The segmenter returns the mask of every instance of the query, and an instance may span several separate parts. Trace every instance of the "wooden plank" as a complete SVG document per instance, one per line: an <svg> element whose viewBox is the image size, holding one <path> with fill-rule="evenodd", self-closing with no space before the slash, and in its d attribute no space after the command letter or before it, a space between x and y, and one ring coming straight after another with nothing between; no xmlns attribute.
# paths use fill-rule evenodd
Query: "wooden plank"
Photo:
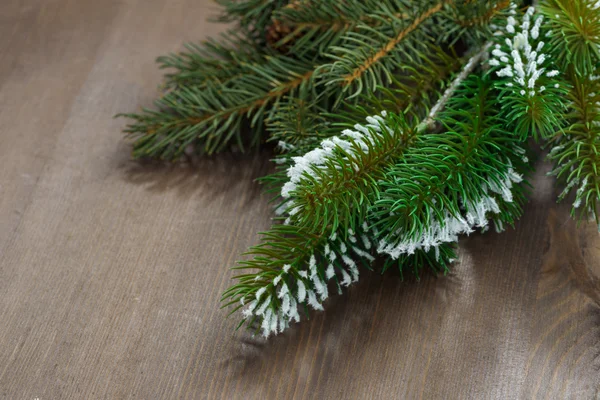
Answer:
<svg viewBox="0 0 600 400"><path fill-rule="evenodd" d="M116 113L151 104L161 77L153 62L154 56L178 49L183 41L200 39L223 28L204 22L213 6L208 0L49 0L9 1L0 11L0 216L0 399L159 398L436 398L600 398L600 238L594 226L575 227L564 206L557 207L545 164L534 177L535 193L516 229L500 234L473 235L461 241L460 260L449 276L401 280L396 272L383 277L363 271L360 282L343 296L330 298L326 309L268 342L233 330L237 320L225 320L218 303L219 294L231 283L231 267L241 252L257 241L257 232L269 226L270 210L254 179L268 171L267 155L221 156L191 166L134 163L120 132L124 121L111 118Z"/></svg>

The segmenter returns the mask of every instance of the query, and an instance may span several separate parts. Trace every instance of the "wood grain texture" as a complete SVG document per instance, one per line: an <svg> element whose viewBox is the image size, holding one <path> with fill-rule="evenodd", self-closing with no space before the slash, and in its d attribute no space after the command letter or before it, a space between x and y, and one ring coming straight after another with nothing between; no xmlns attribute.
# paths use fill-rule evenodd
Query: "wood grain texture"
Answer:
<svg viewBox="0 0 600 400"><path fill-rule="evenodd" d="M420 282L362 272L361 282L343 296L329 299L327 309L267 342L233 331L237 320L225 320L217 298L231 282L231 266L242 251L257 241L256 233L269 225L270 209L253 180L269 169L265 155L222 156L189 166L134 163L120 132L124 121L111 118L115 113L150 104L161 76L152 60L160 54L176 50L185 40L198 40L223 28L205 22L213 6L206 0L4 0L0 9L0 304L0 399L167 399L171 398L274 399L402 398L411 399L600 399L600 238L594 226L575 227L564 206L555 206L553 185L543 164L534 178L535 193L518 227L503 234L474 235L461 241L460 260L448 277L423 276Z"/></svg>

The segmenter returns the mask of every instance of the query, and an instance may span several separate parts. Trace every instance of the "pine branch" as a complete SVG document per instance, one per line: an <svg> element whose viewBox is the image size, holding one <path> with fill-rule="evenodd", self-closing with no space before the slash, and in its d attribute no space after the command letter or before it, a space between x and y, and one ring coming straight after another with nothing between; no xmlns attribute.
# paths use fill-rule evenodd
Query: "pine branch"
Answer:
<svg viewBox="0 0 600 400"><path fill-rule="evenodd" d="M247 305L244 322L252 326L258 321L265 336L285 329L290 322L299 320L297 308L301 302L318 310L322 309L322 301L328 297L327 280L333 279L346 286L359 277L356 262L349 255L350 249L363 260L373 261L373 241L368 222L345 228L338 224L338 229L331 235L327 232L315 232L293 224L276 225L266 236L262 244L250 251L256 258L241 264L240 269L258 269L257 273L244 274L239 277L240 282L225 293L223 299L229 305L235 306L234 311ZM489 195L470 211L471 203L466 203L466 223L483 225L487 222L488 212L500 214L494 219L499 229L504 222L511 223L520 212L522 192L519 188L505 186L521 179L507 164L485 158L485 162L489 163L488 171L497 171L498 164L506 168L489 181L490 190L500 191L504 197L496 201ZM401 268L414 264L418 272L426 262L441 265L443 269L455 257L448 241L441 241L403 251L392 251L380 245L378 250L391 253ZM479 153L488 154L489 158L496 158L514 147L515 142L507 139L511 136L502 131L491 145L482 139L481 147L469 142L464 146L458 146L455 151L458 156L464 154L463 164L470 167L469 179L478 178L480 163L473 165L466 159L478 157ZM420 150L429 157L433 154L447 157L441 149L450 146L460 136L457 132L448 136L437 134L427 139L419 139L419 143L429 143L428 147ZM466 124L462 120L468 117L481 132L485 127L478 125L485 110L489 111L489 104L479 102L471 100L472 107L480 107L480 118L472 117L470 108L464 111L453 110L449 114L461 119L442 118L447 122L463 128ZM469 201L487 190L466 185L464 189L455 187L452 180L446 179L446 189L440 189L443 194L454 190ZM374 138L387 135L383 124L389 124L390 119L374 119L370 121L372 126L366 130L355 128L365 137ZM354 161L348 152L339 156L339 166L350 165ZM523 165L522 156L518 150L511 150L513 164ZM420 165L410 168L411 175L419 179L420 172L426 164L422 161ZM352 140L355 145L352 151L365 151L358 137ZM482 212L480 204L490 204L491 208ZM361 212L357 209L352 218L360 219ZM497 147L498 152L490 156L489 149ZM497 124L488 129L492 132L498 132ZM466 105L457 100L453 105L457 107ZM432 181L442 182L433 172ZM415 154L411 147L406 155ZM385 215L374 215L376 221ZM316 167L304 171L317 172ZM430 143L436 139L444 144ZM338 144L338 149L343 149L347 146ZM456 95L461 100L463 92ZM401 163L391 168L400 168ZM465 190L472 190L468 196ZM391 265L391 258L385 265ZM487 87L482 90L487 95Z"/></svg>
<svg viewBox="0 0 600 400"><path fill-rule="evenodd" d="M288 169L289 181L282 187L282 197L287 200L290 223L322 235L327 235L338 230L356 229L356 216L362 216L376 196L378 183L386 166L401 158L405 149L410 146L415 134L402 117L385 113L381 116L367 118L368 125L364 126L356 124L354 130L348 129L343 131L340 137L335 136L322 142L321 146L294 160L296 164Z"/></svg>
<svg viewBox="0 0 600 400"><path fill-rule="evenodd" d="M498 119L490 95L490 80L474 77L467 80L448 105L448 110L439 118L448 131L442 134L426 134L418 136L418 140L404 155L401 161L388 170L381 184L381 194L372 209L373 216L378 222L374 229L378 230L380 239L378 250L395 258L402 254L410 254L417 249L428 250L442 243L455 242L459 234L470 233L476 227L487 228L489 217L493 216L499 231L505 223L511 224L521 214L521 205L524 200L523 191L513 184L521 182L523 173L528 171L518 140L502 129L502 121Z"/></svg>
<svg viewBox="0 0 600 400"><path fill-rule="evenodd" d="M600 101L600 81L594 76L580 76L575 72L575 68L571 68L567 75L572 87L569 93L568 97L572 105L571 110L564 116L570 125L558 134L554 140L554 146L548 157L556 163L552 174L565 184L565 188L558 199L563 200L572 191L576 192L575 200L573 204L572 215L584 219L591 214L600 228L600 156L598 152L600 145L600 111L597 106Z"/></svg>
<svg viewBox="0 0 600 400"><path fill-rule="evenodd" d="M564 99L567 89L558 76L559 71L553 61L550 45L543 40L551 33L543 24L544 16L535 16L533 7L528 8L526 13L517 15L516 5L512 4L511 14L499 34L495 36L495 45L489 65L493 67L490 72L497 78L495 87L498 91L498 97L503 106L500 111L512 131L523 140L529 137L549 137L560 129L562 120L557 117L565 110ZM516 17L523 20L522 24L518 24Z"/></svg>
<svg viewBox="0 0 600 400"><path fill-rule="evenodd" d="M549 29L552 33L550 37L550 46L555 49L554 54L560 66L574 65L578 74L589 75L595 70L600 59L600 9L596 0L546 0L541 7L544 16L548 19Z"/></svg>
<svg viewBox="0 0 600 400"><path fill-rule="evenodd" d="M282 196L288 199L287 210L289 216L284 225L275 226L260 245L252 250L253 260L241 264L240 268L257 268L259 273L242 275L240 283L224 293L224 300L231 305L241 302L237 309L252 300L246 313L250 326L258 318L265 335L285 329L290 320L298 320L295 297L307 301L315 309L322 309L321 303L327 296L326 280L338 276L333 261L341 258L342 262L338 269L343 285L348 285L359 276L355 261L347 255L350 248L363 260L373 261L371 225L379 226L384 215L374 215L374 219L367 219L368 211L380 196L379 186L386 184L384 172L397 167L412 150L411 143L421 141L401 116L384 114L369 118L367 126L355 125L353 131L345 130L342 137L333 137L324 141L319 148L294 159L295 163L289 170L291 180L283 187ZM414 263L418 272L426 262L441 266L444 271L455 256L452 249L455 238L393 253L380 244L378 251L391 253L392 259L387 260L384 271L394 258L402 269L408 263ZM515 201L516 207L504 207L496 221L499 226L506 220L510 223L519 211L519 201ZM489 185L495 189L501 188L508 192L500 204L513 202L512 194L521 194L517 188L505 188L506 181L497 182L493 179ZM487 222L488 216L478 208L475 221L468 212L466 217L471 224ZM519 177L509 169L504 177L511 185ZM321 194L320 203L310 203L316 193ZM284 298L291 292L294 302L288 299L280 303L276 298ZM493 144L503 151L503 139L499 139ZM483 151L487 149L470 147L465 153ZM484 200L498 208L497 203L489 196ZM339 241L336 251L328 241ZM421 167L416 166L411 169L414 176ZM358 243L363 243L365 248L355 248ZM451 185L442 191L457 189ZM319 300L314 293L325 294ZM436 150L447 147L437 145ZM458 148L457 153L466 149ZM285 282L278 286L285 277Z"/></svg>
<svg viewBox="0 0 600 400"><path fill-rule="evenodd" d="M558 115L568 125L548 141L553 145L549 158L555 162L553 173L565 187L559 197L560 201L572 192L576 192L571 215L579 219L585 219L589 216L593 217L600 228L600 158L598 154L600 127L600 113L598 109L600 84L597 77L600 60L598 46L600 42L600 8L597 1L583 0L564 1L560 0L548 0L542 7L543 14L549 19L549 25L552 30L551 39L552 53L562 74L557 77L563 80L562 86L568 89L567 99L569 107Z"/></svg>
<svg viewBox="0 0 600 400"><path fill-rule="evenodd" d="M259 180L267 185L267 192L277 195L272 201L280 201L279 195L283 186L289 179L287 171L294 163L294 157L300 157L319 146L323 140L336 136L344 129L353 129L356 120L366 118L377 113L383 109L396 113L401 113L409 124L422 120L437 99L436 93L446 85L446 81L461 65L460 58L446 54L442 49L433 47L415 59L408 60L406 65L398 72L389 88L382 88L376 96L362 97L360 106L346 104L343 109L334 113L328 113L323 109L304 100L298 100L290 107L280 110L269 122L270 139L279 143L279 147L284 153L276 158L277 172ZM285 207L277 207L282 213Z"/></svg>
<svg viewBox="0 0 600 400"><path fill-rule="evenodd" d="M279 207L290 214L289 222L316 233L327 235L338 230L355 229L355 224L362 222L352 217L356 215L365 215L364 211L369 208L377 195L379 182L385 169L404 157L405 150L411 146L417 134L423 131L444 107L446 103L462 79L472 71L481 59L485 51L485 47L468 62L445 94L434 106L423 123L411 125L404 116L384 113L380 116L371 116L366 118L368 125L355 124L348 129L342 131L342 135L330 137L300 157L293 157L287 171L288 182L282 185L281 194L285 204ZM413 78L417 88L421 75L414 73ZM408 97L412 101L419 98L416 94ZM353 108L353 115L358 115L357 108ZM434 77L435 73L428 76Z"/></svg>
<svg viewBox="0 0 600 400"><path fill-rule="evenodd" d="M315 310L323 310L323 303L329 296L328 282L333 281L341 294L341 286L348 286L359 279L359 266L355 260L357 257L363 265L370 269L369 264L375 260L372 254L374 244L367 226L361 226L358 231L340 232L327 237L312 234L292 225L275 225L269 232L263 233L263 243L251 249L247 254L255 258L240 263L239 270L253 269L259 272L237 275L238 283L227 290L222 297L223 307L232 307L230 315L244 307L241 325L246 324L249 329L261 330L264 337L284 331L291 322L300 320L300 310L304 310L308 316L309 307ZM383 266L383 272L394 266L398 267L401 273L410 267L417 275L427 264L447 272L447 266L456 257L452 245L443 245L436 250L418 251L414 254L401 257L397 260L386 260Z"/></svg>
<svg viewBox="0 0 600 400"><path fill-rule="evenodd" d="M240 275L238 284L226 291L223 298L227 305L235 305L233 312L250 302L244 321L251 326L258 320L265 335L285 329L290 320L298 320L297 304L305 302L315 309L322 309L321 302L327 298L327 281L332 278L345 287L358 279L358 268L350 252L367 262L373 261L371 236L368 222L359 223L362 213L354 206L354 214L345 216L354 222L348 224L328 226L326 230L308 230L289 221L283 225L276 225L265 236L262 244L252 249L250 253L255 259L241 263L240 269L258 269L257 273ZM356 131L347 131L345 140L334 138L329 139L334 146L330 155L336 150L339 160L330 164L345 169L345 165L353 166L347 172L354 175L352 179L347 176L335 177L338 169L319 170L314 163L303 172L320 173L330 181L360 185L357 191L355 186L351 190L337 192L338 199L347 193L361 193L365 200L377 191L368 184L377 184L378 179L368 174L379 174L394 157L400 157L403 148L410 144L409 137L413 135L401 116L384 115L385 119L381 117L370 118L368 127L355 125ZM417 274L427 263L446 272L447 266L455 257L451 243L434 248L416 251L413 255L404 255L396 261L386 260L383 271L396 264L401 271L410 265ZM321 221L320 216L312 213L315 221ZM298 211L291 210L291 217ZM352 143L351 149L346 145ZM369 152L373 158L369 160ZM368 187L361 188L364 183ZM327 221L322 221L324 227Z"/></svg>
<svg viewBox="0 0 600 400"><path fill-rule="evenodd" d="M313 74L310 63L297 61L285 56L267 58L265 64L245 66L253 71L233 81L217 85L191 86L170 92L155 102L157 110L144 109L141 114L125 114L121 115L135 120L124 130L136 139L133 153L135 157L149 156L170 159L181 155L188 145L196 145L198 152L210 154L222 149L233 141L241 148L245 148L248 141L242 134L242 128L247 118L254 134L249 140L251 145L256 146L261 139L263 121L272 115L275 109L273 106L285 102L287 98L293 98L297 92L307 85Z"/></svg>
<svg viewBox="0 0 600 400"><path fill-rule="evenodd" d="M277 142L284 153L276 159L277 163L283 166L283 174L280 172L262 179L270 182L269 186L275 185L278 192L288 179L285 172L293 163L293 157L302 155L319 146L323 140L337 135L343 129L352 129L357 119L364 119L385 109L397 114L403 114L408 123L422 120L438 99L436 93L444 87L448 78L461 67L462 62L459 57L446 54L442 49L433 46L427 53L420 54L418 58L410 60L397 73L389 87L380 89L376 95L361 98L360 105L344 104L342 109L334 113L328 113L326 109L303 99L296 99L288 106L280 110L269 121L270 140Z"/></svg>
<svg viewBox="0 0 600 400"><path fill-rule="evenodd" d="M269 232L263 233L263 244L252 248L248 254L254 256L252 260L241 262L237 269L258 269L257 273L241 275L237 277L239 283L231 287L223 294L222 301L226 302L224 306L236 305L232 312L246 305L244 322L251 328L259 320L264 336L283 331L291 321L299 321L300 316L297 308L301 307L308 311L308 306L322 311L322 303L328 296L327 280L336 280L339 289L341 284L347 286L358 279L358 269L356 264L351 258L350 250L368 261L374 260L367 250L372 246L364 231L360 236L349 235L354 244L348 246L335 235L328 238L313 235L294 226L286 225L276 225Z"/></svg>
<svg viewBox="0 0 600 400"><path fill-rule="evenodd" d="M394 77L411 60L417 59L436 43L429 35L434 25L429 19L442 8L440 1L433 6L419 5L416 11L412 8L400 19L394 19L393 23L381 23L393 17L374 14L379 20L377 27L357 26L360 31L350 32L342 38L343 47L331 46L326 50L338 61L332 64L314 52L305 52L306 57L295 55L273 55L267 50L255 52L240 49L247 43L233 38L230 44L220 45L214 43L199 47L190 46L188 52L161 58L164 67L175 68L175 72L169 75L167 83L172 90L155 102L157 110L145 109L140 113L122 114L134 120L124 129L134 140L133 156L138 157L157 157L172 159L181 156L185 150L205 154L211 154L234 144L241 149L259 144L262 140L265 123L274 116L278 109L297 98L300 92L306 93L305 101L325 104L328 111L337 111L351 86L356 86L353 96L365 90L372 91L381 86L388 87L396 82ZM408 6L399 0L388 0L398 9ZM449 20L442 18L435 25L443 29ZM247 5L262 7L257 0L248 0ZM249 135L243 128L248 122L253 132ZM372 54L370 46L380 49Z"/></svg>

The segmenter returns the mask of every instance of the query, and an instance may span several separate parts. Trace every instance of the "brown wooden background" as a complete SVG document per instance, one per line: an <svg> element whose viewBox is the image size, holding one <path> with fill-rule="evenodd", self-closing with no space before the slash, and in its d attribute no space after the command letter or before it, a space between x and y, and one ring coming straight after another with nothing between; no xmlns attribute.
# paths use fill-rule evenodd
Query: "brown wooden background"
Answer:
<svg viewBox="0 0 600 400"><path fill-rule="evenodd" d="M535 193L518 228L502 234L474 235L461 241L461 258L450 276L438 278L426 274L419 282L363 272L361 282L345 296L331 299L326 310L267 343L233 331L236 320L225 320L218 303L219 294L231 283L229 267L247 246L257 241L256 232L269 226L269 207L253 179L268 171L265 155L227 156L202 161L195 165L141 165L131 161L120 131L125 121L112 119L113 114L150 104L161 76L153 61L156 55L179 49L183 41L198 40L221 29L205 21L212 6L207 0L2 0L0 14L0 398L4 399L313 398L531 399L600 398L600 238L594 225L577 230L564 209L554 205L553 182L544 175L549 167L543 165L534 179Z"/></svg>

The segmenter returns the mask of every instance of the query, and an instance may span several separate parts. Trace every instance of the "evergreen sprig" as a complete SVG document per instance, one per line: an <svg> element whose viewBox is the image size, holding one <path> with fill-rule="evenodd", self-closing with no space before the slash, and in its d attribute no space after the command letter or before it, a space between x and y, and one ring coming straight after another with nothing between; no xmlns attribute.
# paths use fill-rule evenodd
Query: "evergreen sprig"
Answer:
<svg viewBox="0 0 600 400"><path fill-rule="evenodd" d="M523 140L531 136L548 138L559 130L563 121L558 117L565 109L564 99L568 89L559 76L559 71L551 56L551 44L546 41L552 33L550 24L543 24L544 15L535 15L534 8L530 7L524 14L518 11L516 5L512 4L505 24L501 23L500 30L494 38L495 43L489 63L492 68L490 72L496 75L495 87L498 92L497 96L502 105L500 111L503 118L509 123L507 127Z"/></svg>
<svg viewBox="0 0 600 400"><path fill-rule="evenodd" d="M387 0L383 2L369 2L377 5L373 11L359 6L352 16L356 21L327 44L298 39L293 51L287 52L267 44L256 44L255 33L246 33L246 37L240 38L232 34L225 36L223 44L209 42L202 45L188 45L186 51L158 58L162 67L174 69L167 77L168 92L155 102L155 109L144 109L139 113L120 114L133 120L124 130L134 141L133 156L175 159L187 151L210 154L234 144L241 150L257 145L263 141L263 129L278 110L299 98L312 104L324 106L328 111L336 111L346 101L355 101L357 95L392 86L406 64L437 47L450 55L454 52L452 44L429 34L437 28L448 32L454 22L455 6L465 0L416 2L405 0ZM242 2L227 1L227 15L238 19L240 13L249 15L249 21L255 21L256 26L264 26L266 19L277 22L273 17L294 10L298 19L305 13L305 19L314 18L309 8L282 2L262 2L258 0L250 0ZM338 10L335 2L322 2L321 7ZM255 25L242 19L240 25L250 28ZM480 21L482 16L471 13L471 18ZM248 125L252 128L250 133L243 128ZM481 29L476 23L470 30ZM461 28L460 33L469 31Z"/></svg>
<svg viewBox="0 0 600 400"><path fill-rule="evenodd" d="M573 71L568 75L572 86L568 98L571 102L570 112L563 116L570 123L560 134L555 137L552 150L549 156L555 163L555 167L552 173L566 186L558 199L563 200L571 191L575 191L575 197L571 214L585 220L590 214L600 226L600 153L600 111L598 107L600 103L600 81L594 76L580 76Z"/></svg>
<svg viewBox="0 0 600 400"><path fill-rule="evenodd" d="M559 200L566 198L570 193L575 192L572 210L573 217L584 220L591 216L600 227L600 157L598 153L600 128L599 97L600 84L598 77L600 65L600 56L598 48L600 41L600 5L599 1L581 0L574 1L552 0L544 3L542 10L544 14L550 21L552 45L552 55L556 60L563 86L569 90L566 96L568 107L558 115L565 127L548 140L553 147L548 157L556 164L552 172L564 187Z"/></svg>
<svg viewBox="0 0 600 400"><path fill-rule="evenodd" d="M282 212L289 215L283 225L275 225L264 237L263 243L249 251L253 259L241 263L240 269L258 269L255 273L239 275L239 283L225 292L223 300L229 305L236 304L237 309L251 301L246 309L244 322L251 326L258 321L264 335L279 332L287 327L290 321L299 320L298 306L320 310L328 294L327 281L334 279L340 291L340 285L346 286L357 280L359 273L357 261L367 265L374 260L375 246L370 226L373 222L366 219L369 207L377 197L384 171L401 157L419 132L415 127L421 125L414 121L412 127L404 116L385 113L367 118L368 125L355 124L342 132L342 136L330 136L321 142L319 147L301 156L291 157L292 162L288 167L288 182L282 186L281 193L285 200ZM454 243L441 243L434 247L421 249L384 260L382 272L396 264L401 272L409 267L417 274L426 265L445 272L450 262L455 258ZM315 210L303 204L305 192L324 215L315 215ZM319 226L303 226L301 221L310 218L319 222ZM327 218L328 210L332 212L331 221ZM317 197L311 190L320 192ZM470 61L466 67L473 68Z"/></svg>
<svg viewBox="0 0 600 400"><path fill-rule="evenodd" d="M463 58L447 54L440 48L434 46L413 59L407 61L394 77L394 81L388 88L380 88L377 95L362 96L360 105L345 104L343 108L335 113L328 113L325 108L315 106L304 100L300 100L276 113L269 123L270 139L277 142L284 153L277 157L278 171L261 179L267 186L269 192L280 194L282 186L288 181L287 171L294 162L293 157L301 156L319 146L322 141L337 135L345 129L354 129L357 120L365 119L384 110L388 110L393 114L401 114L404 121L411 125L425 118L439 97L438 91L444 89L448 81L464 62ZM277 209L282 210L281 206Z"/></svg>
<svg viewBox="0 0 600 400"><path fill-rule="evenodd" d="M558 64L563 66L572 65L578 74L588 75L595 71L600 53L600 5L597 0L545 0L540 7L548 21L551 34L549 38L551 46L555 50L553 54Z"/></svg>
<svg viewBox="0 0 600 400"><path fill-rule="evenodd" d="M419 136L415 144L403 155L402 160L388 170L381 184L379 199L372 208L380 238L379 251L389 254L393 257L406 253L410 254L421 247L427 250L442 243L455 242L459 234L472 232L475 227L486 228L491 215L497 230L502 230L506 224L512 224L521 214L521 207L525 200L523 191L518 185L529 170L519 139L502 128L502 120L498 117L490 91L492 82L488 77L480 78L474 75L464 82L439 118L445 129L445 133L432 133Z"/></svg>
<svg viewBox="0 0 600 400"><path fill-rule="evenodd" d="M263 121L273 115L278 105L285 103L299 91L305 89L310 82L313 70L305 60L298 60L285 56L269 57L264 58L263 63L242 65L245 74L218 84L209 83L199 86L185 86L172 91L155 101L157 110L146 109L140 114L123 114L134 121L124 130L136 138L133 155L137 157L147 156L171 159L183 154L187 146L193 145L198 153L210 154L221 150L233 141L242 149L249 143L255 146L261 141ZM252 135L246 136L243 129L247 124L252 130Z"/></svg>
<svg viewBox="0 0 600 400"><path fill-rule="evenodd" d="M301 177L296 183L293 179L289 182L302 188L309 184L314 189L324 188L329 199L321 199L322 203L330 206L333 199L341 209L344 202L348 207L347 212L341 212L330 220L318 217L313 220L322 222L320 226L302 226L294 216L313 215L314 211L301 206L302 189L291 190L287 209L289 216L286 222L275 226L264 235L262 244L251 249L249 253L253 258L240 264L239 268L258 270L252 273L240 275L238 284L226 291L223 298L226 304L238 307L248 304L244 321L251 325L259 321L264 335L279 332L286 328L290 321L299 320L298 307L322 310L322 303L328 296L327 281L334 280L338 286L347 286L359 279L358 263L362 262L367 267L374 259L375 245L369 223L359 219L367 214L367 207L378 193L379 177L369 174L380 174L385 168L402 154L401 149L411 145L410 138L416 134L406 123L401 116L384 114L368 119L369 126L356 125L352 131L347 130L344 138L334 137L327 139L322 148L306 155L292 166ZM395 264L402 270L410 268L418 273L427 263L444 271L455 256L451 243L435 251L431 249L416 251L397 260L387 260L382 267L383 272ZM345 173L340 174L337 170L338 166ZM335 188L336 184L340 184L340 191ZM331 192L329 181L334 184ZM356 197L349 197L348 193L353 193Z"/></svg>
<svg viewBox="0 0 600 400"><path fill-rule="evenodd" d="M356 124L353 130L349 129L342 131L342 136L324 140L319 148L313 150L302 157L296 158L296 163L288 169L290 180L282 187L282 197L287 200L287 211L290 215L289 222L304 228L311 232L327 235L340 229L344 231L356 229L356 225L362 223L358 218L364 215L377 193L377 188L385 168L402 157L404 152L411 144L415 136L415 130L407 124L400 115L386 114L382 116L368 117L366 126Z"/></svg>
<svg viewBox="0 0 600 400"><path fill-rule="evenodd" d="M263 243L252 248L246 254L254 258L243 262L233 269L245 271L249 269L254 271L236 276L238 283L229 288L222 296L223 307L232 307L231 314L243 308L243 317L239 326L246 325L249 329L260 330L264 336L281 332L289 326L290 322L299 321L302 313L308 316L309 309L323 311L323 303L329 296L329 282L333 282L340 294L343 286L348 286L357 281L359 277L359 265L371 269L370 265L375 259L373 253L375 244L367 227L363 226L357 231L342 232L325 237L312 234L292 225L280 224L272 227L270 231L263 233ZM381 267L382 273L395 266L402 272L409 269L418 274L427 265L445 272L449 263L456 258L453 246L447 244L440 247L438 252L420 250L411 255L404 255L397 260L386 259Z"/></svg>
<svg viewBox="0 0 600 400"><path fill-rule="evenodd" d="M234 145L243 150L268 140L278 144L277 171L262 179L273 194L278 215L273 226L237 267L237 282L222 295L223 303L234 311L244 308L242 325L261 330L265 336L282 331L310 309L321 310L332 288L342 289L359 279L360 266L384 272L394 266L417 275L426 265L442 273L456 257L455 248L459 235L492 226L501 231L521 216L528 191L525 178L531 171L528 139L543 140L552 147L549 157L554 163L553 173L564 188L559 200L574 192L573 216L582 219L592 215L600 225L600 6L598 0L539 0L541 15L527 1L491 0L292 0L217 0L226 9L219 20L237 25L219 40L186 45L185 50L158 58L161 68L167 69L164 93L153 108L125 115L132 120L125 130L134 140L134 156L173 159L189 151L210 154Z"/></svg>
<svg viewBox="0 0 600 400"><path fill-rule="evenodd" d="M327 281L332 278L343 285L348 285L359 277L355 259L372 262L376 252L389 255L383 270L396 260L401 270L412 264L416 273L427 263L444 271L455 256L452 249L460 233L470 233L475 226L486 227L491 217L499 231L520 216L525 191L518 185L522 180L520 173L528 172L528 164L518 138L501 129L490 95L491 80L475 76L464 83L448 104L449 110L439 118L448 131L444 133L421 133L420 124L409 125L403 116L385 113L368 118L366 127L358 124L336 136L324 140L319 147L294 160L288 171L289 181L282 187L282 196L286 201L284 211L288 216L285 222L267 233L262 244L251 250L252 260L241 263L241 269L253 268L260 272L241 275L240 282L224 294L227 304L250 304L245 312L247 323L260 322L264 335L281 331L298 318L296 307L304 302L319 311L328 294ZM460 220L460 229L454 229Z"/></svg>

